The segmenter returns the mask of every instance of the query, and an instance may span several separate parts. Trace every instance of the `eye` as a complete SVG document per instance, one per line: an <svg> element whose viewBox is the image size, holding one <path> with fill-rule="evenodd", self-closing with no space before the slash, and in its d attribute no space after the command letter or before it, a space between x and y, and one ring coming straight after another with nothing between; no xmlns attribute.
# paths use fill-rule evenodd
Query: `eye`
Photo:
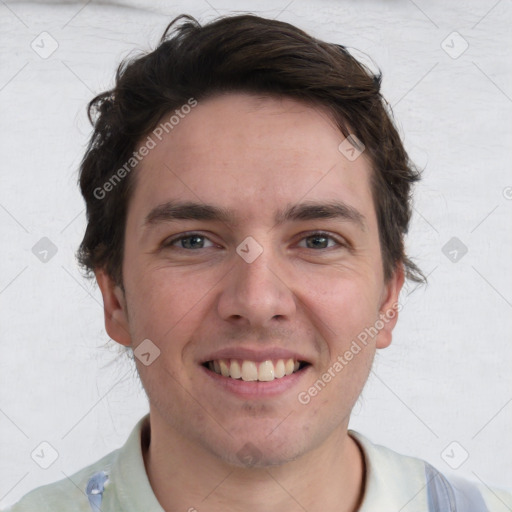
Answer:
<svg viewBox="0 0 512 512"><path fill-rule="evenodd" d="M177 249L200 249L204 248L204 240L209 240L207 237L199 233L190 233L188 234L182 235L167 240L163 242L162 247L170 247L174 246L177 242L181 242L182 246ZM213 246L213 244L210 240L211 246Z"/></svg>
<svg viewBox="0 0 512 512"><path fill-rule="evenodd" d="M307 248L318 249L327 249L333 247L327 247L329 240L334 241L338 246L345 247L346 244L334 237L324 232L315 232L305 237L300 240L312 240L312 243L307 244Z"/></svg>
<svg viewBox="0 0 512 512"><path fill-rule="evenodd" d="M176 247L176 248L185 250L202 249L215 246L215 244L207 237L200 233L191 232L191 233L183 234L166 240L162 243L162 247L166 248L171 247L175 247L177 243L181 243L181 247ZM301 241L306 241L306 248L311 249L330 249L337 246L346 248L347 244L335 237L325 232L314 232L302 238ZM212 245L208 246L205 246L205 241L208 241ZM334 242L334 246L331 243Z"/></svg>

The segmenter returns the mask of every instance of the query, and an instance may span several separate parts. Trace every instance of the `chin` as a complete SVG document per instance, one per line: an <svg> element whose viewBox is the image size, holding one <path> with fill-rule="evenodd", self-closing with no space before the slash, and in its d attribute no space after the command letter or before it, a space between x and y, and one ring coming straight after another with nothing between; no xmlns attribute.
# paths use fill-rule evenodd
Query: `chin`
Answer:
<svg viewBox="0 0 512 512"><path fill-rule="evenodd" d="M264 468L282 465L295 460L301 456L305 450L301 441L288 433L279 438L275 436L274 440L264 435L249 435L247 430L243 436L235 436L223 446L223 443L213 442L208 446L209 451L215 456L221 459L226 463L232 466L243 468Z"/></svg>

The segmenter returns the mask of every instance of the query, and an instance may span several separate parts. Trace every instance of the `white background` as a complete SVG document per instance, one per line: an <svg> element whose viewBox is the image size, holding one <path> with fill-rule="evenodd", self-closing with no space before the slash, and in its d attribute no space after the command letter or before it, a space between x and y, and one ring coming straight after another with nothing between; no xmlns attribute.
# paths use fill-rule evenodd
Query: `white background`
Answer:
<svg viewBox="0 0 512 512"><path fill-rule="evenodd" d="M0 376L0 507L8 506L34 487L66 477L123 444L136 421L149 409L130 360L118 356L117 347L104 332L101 296L97 287L83 279L73 256L85 229L84 205L76 183L78 166L91 130L84 109L92 96L112 86L114 72L120 60L136 50L153 49L165 27L177 14L190 13L201 22L235 11L248 11L295 24L313 35L367 53L384 72L383 91L394 111L397 123L411 157L424 171L424 179L416 189L415 210L407 245L409 253L429 277L428 287L404 289L401 301L405 304L391 347L378 353L371 378L355 408L350 427L399 452L423 458L442 470L501 487L512 488L512 228L512 87L511 45L512 7L510 0L452 2L415 0L376 2L282 0L262 1L207 0L136 2L0 3L0 156L1 185L0 190ZM50 469L41 469L29 455L43 441L49 442L60 455ZM31 249L42 237L48 237L59 250L47 263L40 262ZM441 249L454 236L464 243L469 252L454 264ZM59 44L54 54L43 60L31 47L32 40L40 46L44 31ZM448 452L455 466L467 450L469 457L457 470L450 468L440 454L455 440ZM442 45L455 55L463 49L466 41L469 47L456 59L444 51Z"/></svg>

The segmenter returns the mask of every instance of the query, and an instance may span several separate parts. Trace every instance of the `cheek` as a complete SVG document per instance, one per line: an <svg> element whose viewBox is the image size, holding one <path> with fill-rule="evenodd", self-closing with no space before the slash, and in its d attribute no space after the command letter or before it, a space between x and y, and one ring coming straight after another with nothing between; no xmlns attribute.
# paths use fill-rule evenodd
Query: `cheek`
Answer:
<svg viewBox="0 0 512 512"><path fill-rule="evenodd" d="M168 336L179 319L185 315L187 309L190 309L187 288L183 289L175 280L175 286L170 286L168 279L158 279L158 273L145 271L139 272L132 271L130 281L126 283L127 292L131 290L128 299L128 308L130 315L130 326L132 333L138 337L148 338L158 345L162 345L162 341Z"/></svg>
<svg viewBox="0 0 512 512"><path fill-rule="evenodd" d="M146 268L140 269L131 268L131 281L127 284L127 288L134 291L129 296L130 329L135 341L134 345L147 338L157 345L165 359L169 361L173 367L181 366L187 341L204 320L205 313L204 308L210 299L209 293L214 293L214 288L220 277L212 276L207 268L203 271L195 269L187 272L182 269L163 267Z"/></svg>
<svg viewBox="0 0 512 512"><path fill-rule="evenodd" d="M326 333L327 339L331 339L335 345L344 346L350 338L355 337L363 330L373 324L378 317L378 295L376 291L366 279L352 277L350 278L333 278L315 282L315 287L311 287L312 292L304 296L306 304L309 310L315 312L324 325L322 331Z"/></svg>

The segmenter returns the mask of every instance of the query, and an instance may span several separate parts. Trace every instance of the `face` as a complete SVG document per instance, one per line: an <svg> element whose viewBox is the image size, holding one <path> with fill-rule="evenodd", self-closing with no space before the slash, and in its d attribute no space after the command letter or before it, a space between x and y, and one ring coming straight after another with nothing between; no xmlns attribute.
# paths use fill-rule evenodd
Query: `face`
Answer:
<svg viewBox="0 0 512 512"><path fill-rule="evenodd" d="M146 339L146 364L136 358L139 374L150 401L151 416L194 446L229 463L242 464L246 454L261 465L282 463L304 455L347 428L349 414L367 379L376 348L388 346L396 319L396 304L403 279L401 267L389 282L384 282L377 222L370 186L370 164L363 154L351 162L337 148L345 138L326 113L290 99L261 98L246 94L230 94L199 102L142 160L134 176L136 182L127 217L123 266L125 295L101 270L96 273L105 301L107 331L112 338L135 349Z"/></svg>

